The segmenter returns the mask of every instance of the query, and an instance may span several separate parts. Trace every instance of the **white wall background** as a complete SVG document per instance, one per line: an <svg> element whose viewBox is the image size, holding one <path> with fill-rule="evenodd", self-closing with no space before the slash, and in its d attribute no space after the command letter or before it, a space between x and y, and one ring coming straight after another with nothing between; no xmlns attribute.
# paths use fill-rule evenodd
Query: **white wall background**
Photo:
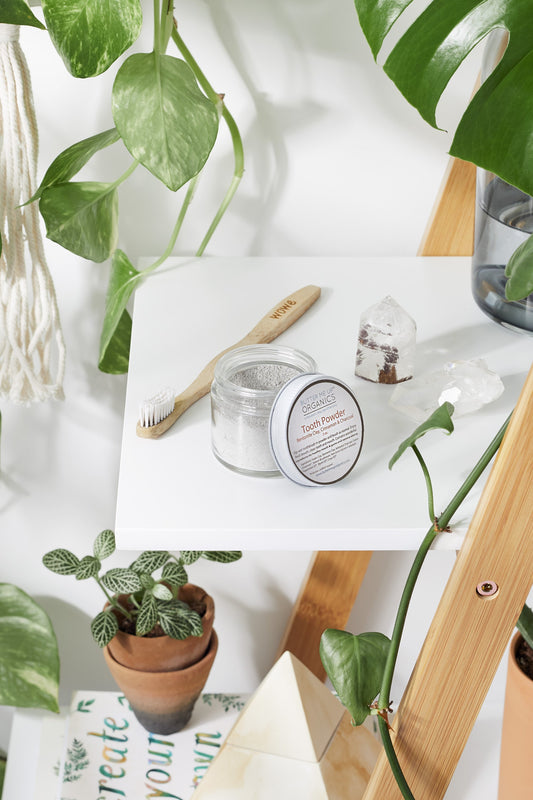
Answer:
<svg viewBox="0 0 533 800"><path fill-rule="evenodd" d="M240 126L245 144L246 172L236 199L208 248L208 255L410 255L416 252L446 165L450 134L429 129L376 65L362 36L351 0L183 0L176 4L181 33ZM102 657L89 636L89 617L98 611L102 600L93 586L53 575L40 566L43 553L55 546L68 546L82 556L100 529L113 527L125 378L102 375L95 367L109 265L86 263L47 242L47 252L56 287L68 351L65 402L22 408L2 402L3 424L0 487L0 523L3 546L1 580L14 582L35 596L50 613L58 635L62 659L62 698L73 688L112 688ZM214 691L252 691L270 667L309 559L309 553L255 553L226 568L206 563L192 577L210 588L217 602L217 625L222 645L208 686ZM109 91L116 69L101 78L82 81L69 77L43 31L25 30L21 39L31 70L40 134L39 178L54 156L71 143L112 126ZM133 259L163 251L180 199L160 187L140 168L121 193L121 245ZM375 553L348 627L354 631L377 629L390 633L395 605L412 555ZM431 554L416 595L400 661L394 699L398 700L450 569L452 554ZM231 154L225 129L203 178L176 254L193 253L231 176ZM441 113L441 125L453 127L478 72L475 58L455 80ZM82 173L93 179L115 179L129 163L127 157L108 150ZM4 709L0 721L0 746L7 746L10 712ZM140 47L150 49L150 30ZM143 1L148 18L152 3Z"/></svg>

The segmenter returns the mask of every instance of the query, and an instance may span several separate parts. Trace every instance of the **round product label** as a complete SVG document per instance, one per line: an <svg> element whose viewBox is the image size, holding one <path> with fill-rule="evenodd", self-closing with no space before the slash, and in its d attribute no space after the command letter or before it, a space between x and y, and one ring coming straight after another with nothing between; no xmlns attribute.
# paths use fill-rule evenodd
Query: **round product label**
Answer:
<svg viewBox="0 0 533 800"><path fill-rule="evenodd" d="M321 379L312 382L299 393L292 403L287 424L287 443L290 457L298 472L310 481L317 484L328 484L336 482L345 477L355 464L360 454L363 436L363 422L359 406L353 394L346 385L333 379Z"/></svg>

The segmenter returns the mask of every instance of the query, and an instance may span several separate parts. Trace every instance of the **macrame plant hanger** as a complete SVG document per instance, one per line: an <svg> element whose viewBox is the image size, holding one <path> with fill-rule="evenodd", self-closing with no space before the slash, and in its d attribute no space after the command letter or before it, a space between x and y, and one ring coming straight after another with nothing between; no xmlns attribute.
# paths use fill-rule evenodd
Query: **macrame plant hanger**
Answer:
<svg viewBox="0 0 533 800"><path fill-rule="evenodd" d="M53 283L46 261L41 233L37 203L22 206L36 191L38 135L28 66L19 42L19 25L0 24L0 227L2 248L0 259L0 397L19 404L63 398L63 380L65 361L65 349Z"/></svg>

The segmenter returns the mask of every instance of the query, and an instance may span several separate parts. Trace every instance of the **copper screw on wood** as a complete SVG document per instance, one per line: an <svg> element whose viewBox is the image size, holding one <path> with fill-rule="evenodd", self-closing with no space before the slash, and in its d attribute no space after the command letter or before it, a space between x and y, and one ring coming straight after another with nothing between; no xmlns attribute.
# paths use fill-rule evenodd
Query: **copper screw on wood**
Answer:
<svg viewBox="0 0 533 800"><path fill-rule="evenodd" d="M487 597L493 597L497 594L499 590L499 586L493 581L483 581L477 585L476 589L476 593L482 598Z"/></svg>

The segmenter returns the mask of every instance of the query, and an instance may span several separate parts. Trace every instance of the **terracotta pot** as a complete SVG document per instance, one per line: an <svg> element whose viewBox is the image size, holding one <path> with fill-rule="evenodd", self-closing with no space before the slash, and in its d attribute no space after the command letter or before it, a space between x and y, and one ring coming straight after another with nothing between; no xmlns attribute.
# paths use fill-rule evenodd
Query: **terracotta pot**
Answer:
<svg viewBox="0 0 533 800"><path fill-rule="evenodd" d="M114 636L108 648L115 661L132 669L153 672L164 672L187 667L201 659L206 652L210 641L214 618L214 600L201 588L190 583L180 588L178 598L188 603L205 602L206 610L202 618L203 632L201 637L191 636L184 640L176 640L168 636L152 637L139 637L120 631Z"/></svg>
<svg viewBox="0 0 533 800"><path fill-rule="evenodd" d="M517 647L522 640L521 634L516 633L512 640L509 651L501 746L498 800L531 800L533 789L531 774L531 761L533 757L533 682L519 667L516 660Z"/></svg>
<svg viewBox="0 0 533 800"><path fill-rule="evenodd" d="M148 672L130 668L119 663L113 658L108 647L104 648L104 656L113 678L129 702L135 715L143 727L152 733L165 734L175 733L183 728L190 719L196 701L205 685L218 648L218 637L213 629L208 649L203 658L185 669L160 672Z"/></svg>

